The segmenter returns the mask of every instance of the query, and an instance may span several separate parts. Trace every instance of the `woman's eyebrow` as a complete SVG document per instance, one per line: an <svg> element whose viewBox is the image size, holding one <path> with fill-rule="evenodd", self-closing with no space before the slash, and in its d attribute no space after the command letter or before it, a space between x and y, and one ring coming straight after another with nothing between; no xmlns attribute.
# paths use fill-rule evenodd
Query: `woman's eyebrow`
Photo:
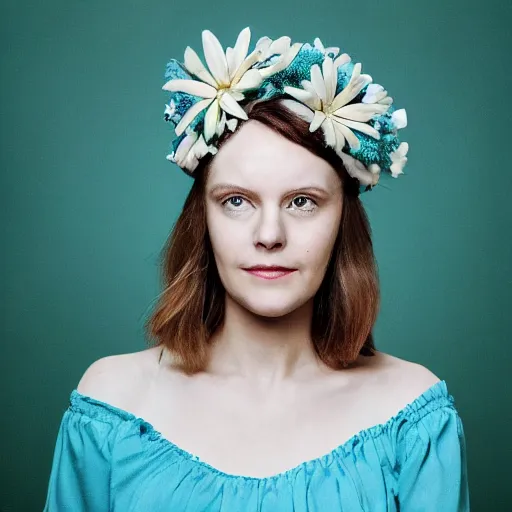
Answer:
<svg viewBox="0 0 512 512"><path fill-rule="evenodd" d="M221 191L235 190L248 195L258 195L257 193L251 190L236 184L225 183L221 183L213 186L209 193L213 195ZM316 192L322 195L328 195L331 193L326 189L316 185L310 185L292 189L285 194L287 195L293 193L300 193L309 191L312 192Z"/></svg>
<svg viewBox="0 0 512 512"><path fill-rule="evenodd" d="M241 192L248 194L252 194L252 191L236 184L225 183L221 183L212 187L210 191L211 194L214 194L220 191L231 190L235 189Z"/></svg>

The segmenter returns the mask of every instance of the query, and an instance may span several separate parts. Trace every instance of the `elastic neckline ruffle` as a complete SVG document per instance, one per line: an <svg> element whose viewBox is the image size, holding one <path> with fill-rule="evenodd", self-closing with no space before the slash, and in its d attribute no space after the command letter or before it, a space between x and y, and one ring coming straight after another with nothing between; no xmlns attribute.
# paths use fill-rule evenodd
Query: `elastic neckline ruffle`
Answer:
<svg viewBox="0 0 512 512"><path fill-rule="evenodd" d="M264 477L257 477L233 474L221 471L190 452L181 448L165 437L149 422L125 410L81 393L76 389L71 392L68 410L80 413L97 420L109 423L116 422L130 422L140 433L141 437L146 437L149 441L160 443L171 450L183 459L192 461L207 471L231 480L241 480L258 484L277 480L283 478L293 478L300 470L310 468L316 464L327 468L336 457L343 457L353 452L355 446L369 439L378 437L386 432L405 419L414 422L431 412L442 407L448 407L454 409L454 397L449 394L446 381L440 380L434 384L386 421L369 427L358 432L326 454L310 460L303 462L292 468L276 474Z"/></svg>

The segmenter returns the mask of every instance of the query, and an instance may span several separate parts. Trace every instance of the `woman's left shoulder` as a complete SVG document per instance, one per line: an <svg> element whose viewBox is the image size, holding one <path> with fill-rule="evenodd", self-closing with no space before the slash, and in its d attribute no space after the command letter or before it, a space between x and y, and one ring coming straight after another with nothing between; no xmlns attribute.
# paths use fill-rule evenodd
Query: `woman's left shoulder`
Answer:
<svg viewBox="0 0 512 512"><path fill-rule="evenodd" d="M386 396L392 397L395 404L395 408L400 408L423 395L434 386L443 380L425 366L421 364L378 351L371 359L375 358L371 365L375 371L374 375L381 385L381 389L385 389Z"/></svg>
<svg viewBox="0 0 512 512"><path fill-rule="evenodd" d="M416 391L426 386L429 387L440 381L442 379L425 366L419 363L400 358L380 351L378 357L381 357L383 367L385 366L393 373L394 377L393 381L399 386L410 386Z"/></svg>

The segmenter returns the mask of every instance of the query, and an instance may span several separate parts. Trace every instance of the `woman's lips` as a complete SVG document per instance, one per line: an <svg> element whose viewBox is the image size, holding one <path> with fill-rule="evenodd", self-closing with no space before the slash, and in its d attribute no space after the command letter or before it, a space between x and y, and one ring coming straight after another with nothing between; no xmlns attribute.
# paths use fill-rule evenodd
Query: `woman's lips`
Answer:
<svg viewBox="0 0 512 512"><path fill-rule="evenodd" d="M261 269L256 268L252 269L243 269L246 271L257 277L265 279L276 279L290 274L296 271L296 269Z"/></svg>

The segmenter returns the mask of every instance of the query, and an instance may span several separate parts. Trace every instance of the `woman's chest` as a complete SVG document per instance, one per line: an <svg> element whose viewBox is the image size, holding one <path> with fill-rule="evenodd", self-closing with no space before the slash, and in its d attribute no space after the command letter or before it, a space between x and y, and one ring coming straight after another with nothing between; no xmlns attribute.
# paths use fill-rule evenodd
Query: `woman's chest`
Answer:
<svg viewBox="0 0 512 512"><path fill-rule="evenodd" d="M378 413L363 400L343 395L339 389L326 389L317 392L313 389L300 388L268 394L244 390L234 391L233 386L225 388L196 389L174 388L172 393L167 394L165 402L161 402L155 394L153 400L148 401L141 415L166 439L221 471L230 474L261 478L284 472L306 462L325 456L360 432L380 422Z"/></svg>

